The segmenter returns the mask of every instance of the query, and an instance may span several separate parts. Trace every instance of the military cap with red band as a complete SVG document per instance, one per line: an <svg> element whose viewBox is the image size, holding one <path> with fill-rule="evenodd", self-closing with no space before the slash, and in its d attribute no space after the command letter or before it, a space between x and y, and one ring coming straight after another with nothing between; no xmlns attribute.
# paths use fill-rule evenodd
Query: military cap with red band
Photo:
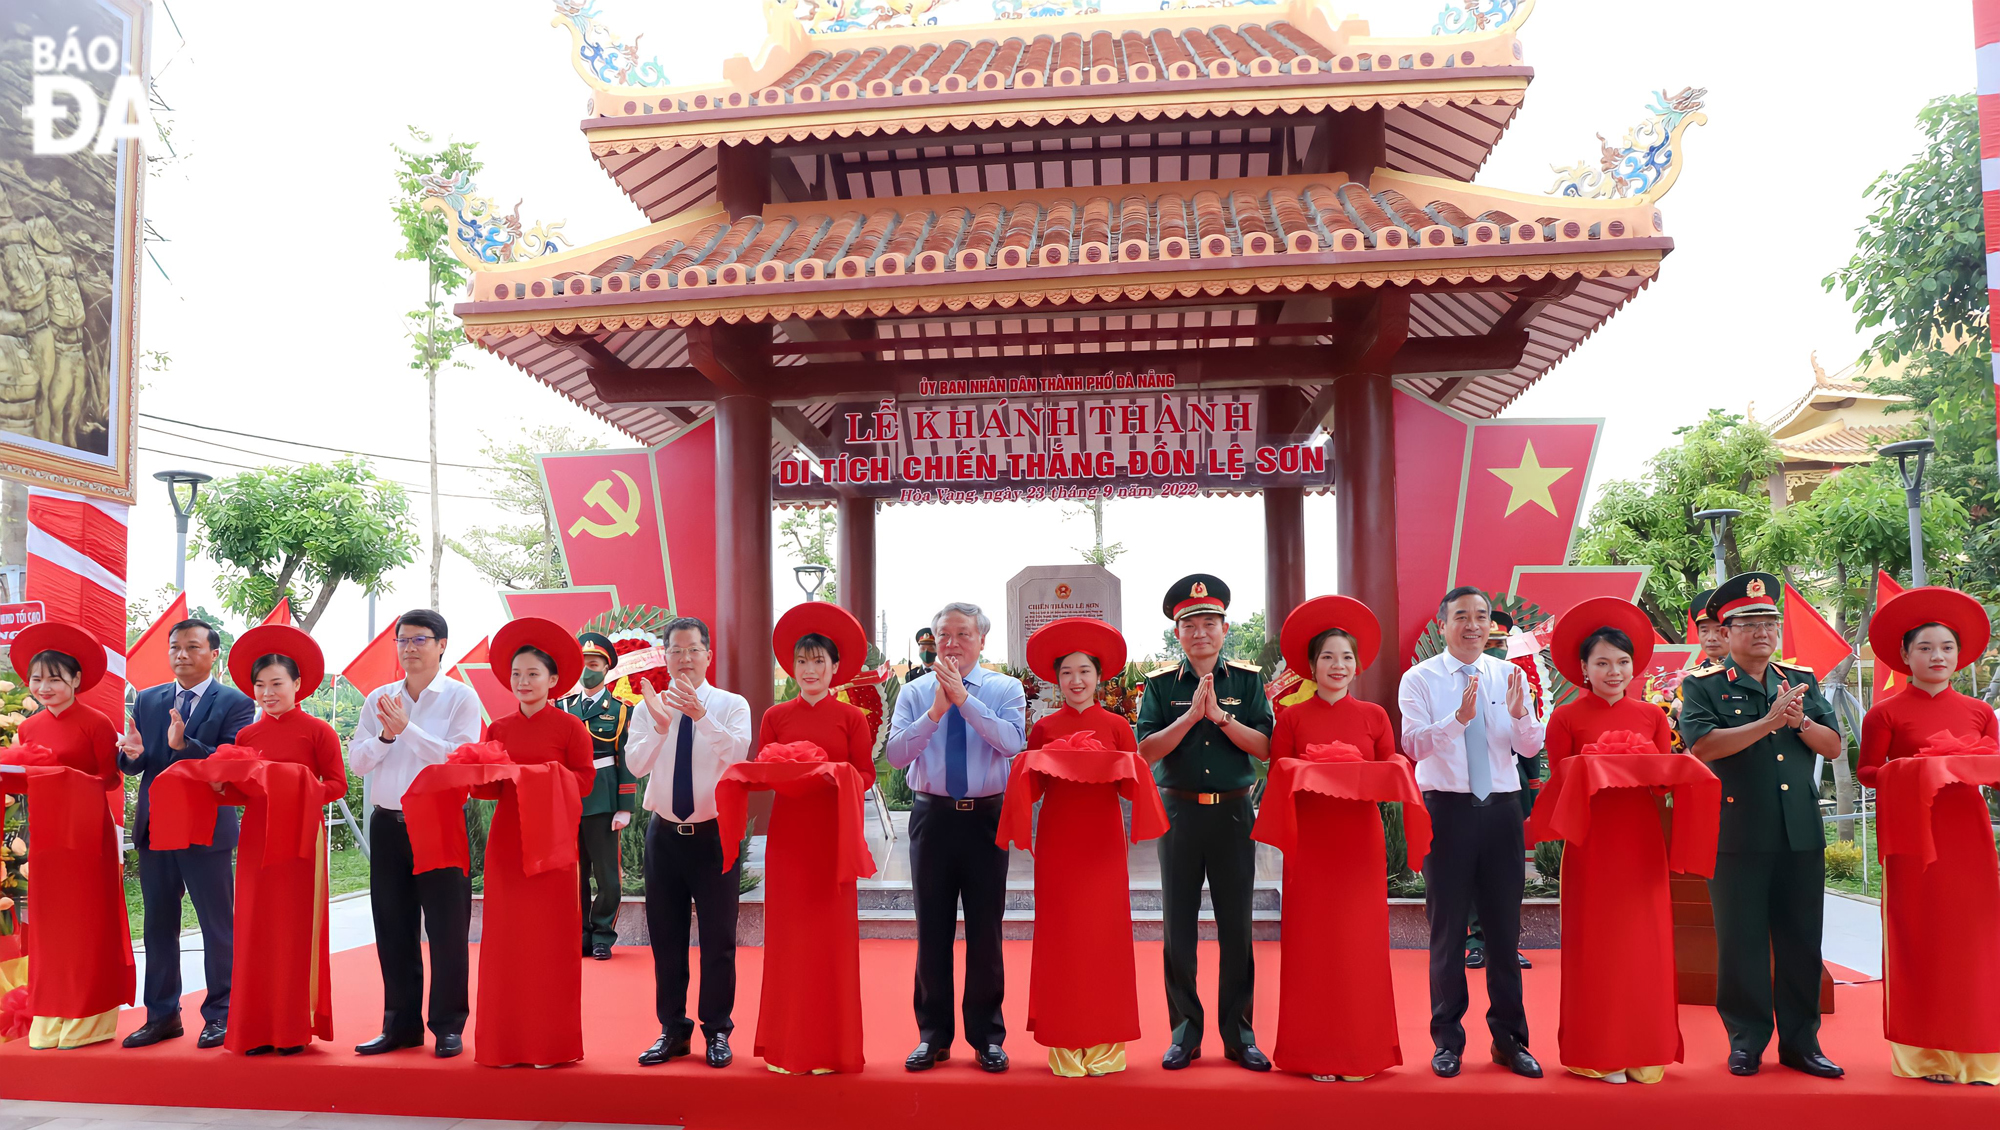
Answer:
<svg viewBox="0 0 2000 1130"><path fill-rule="evenodd" d="M1207 574L1194 574L1183 578L1170 587L1163 603L1163 610L1169 619L1177 621L1191 615L1204 614L1225 615L1230 599L1229 587L1218 578Z"/></svg>
<svg viewBox="0 0 2000 1130"><path fill-rule="evenodd" d="M1779 614L1778 597L1781 590L1778 578L1770 573L1750 572L1731 577L1716 589L1707 602L1708 615L1717 622L1726 624L1732 617L1750 615L1775 615Z"/></svg>

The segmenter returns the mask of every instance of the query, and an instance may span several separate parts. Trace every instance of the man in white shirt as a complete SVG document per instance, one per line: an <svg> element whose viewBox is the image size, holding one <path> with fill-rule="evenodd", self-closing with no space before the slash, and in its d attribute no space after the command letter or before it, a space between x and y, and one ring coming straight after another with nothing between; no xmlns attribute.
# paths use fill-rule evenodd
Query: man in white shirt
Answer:
<svg viewBox="0 0 2000 1130"><path fill-rule="evenodd" d="M711 657L709 627L699 619L681 616L664 626L669 685L660 692L641 679L645 709L635 712L625 757L633 775L648 777L642 804L653 814L647 829L644 862L647 919L654 964L657 1014L663 1034L638 1058L642 1066L655 1066L690 1053L694 1022L687 1017L688 949L691 910L699 933L701 980L697 1010L706 1043L706 1062L713 1068L727 1067L734 1057L729 1045L736 985L735 949L741 857L724 872L714 789L723 770L748 758L751 738L750 711L745 697L711 686L705 679Z"/></svg>
<svg viewBox="0 0 2000 1130"><path fill-rule="evenodd" d="M1469 1004L1463 953L1469 912L1475 905L1486 934L1486 974L1493 1061L1521 1075L1539 1079L1543 1071L1530 1052L1518 960L1521 899L1525 880L1523 822L1516 759L1536 757L1543 745L1544 725L1534 715L1523 671L1484 652L1492 615L1491 602L1479 588L1463 586L1447 592L1438 613L1447 651L1411 667L1401 679L1402 748L1416 764L1415 775L1433 826L1433 840L1424 867L1430 936L1430 984L1434 1073L1443 1078L1459 1074L1466 1038L1461 1020Z"/></svg>
<svg viewBox="0 0 2000 1130"><path fill-rule="evenodd" d="M482 711L472 687L441 672L449 631L442 615L422 608L402 614L395 627L397 655L406 677L369 693L349 746L351 767L365 777L374 806L369 821L372 914L384 992L384 1015L381 1035L355 1048L360 1055L375 1055L424 1045L424 963L418 930L428 939L432 982L429 995L429 1027L435 1037L435 1056L448 1059L462 1052L462 1030L469 1011L468 935L471 907L470 879L455 867L417 872L403 812L403 793L426 766L444 763L459 746L478 740Z"/></svg>

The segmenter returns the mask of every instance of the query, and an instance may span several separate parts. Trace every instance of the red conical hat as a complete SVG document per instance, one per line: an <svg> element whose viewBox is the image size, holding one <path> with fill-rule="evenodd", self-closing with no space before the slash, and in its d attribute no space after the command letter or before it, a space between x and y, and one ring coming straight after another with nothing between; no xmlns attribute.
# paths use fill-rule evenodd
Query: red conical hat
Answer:
<svg viewBox="0 0 2000 1130"><path fill-rule="evenodd" d="M839 661L830 686L839 687L852 682L865 666L868 643L866 633L857 619L843 607L824 601L809 601L790 608L778 621L773 631L772 644L775 657L788 675L793 673L797 641L807 634L818 634L832 640L839 653Z"/></svg>
<svg viewBox="0 0 2000 1130"><path fill-rule="evenodd" d="M1306 653L1313 639L1324 632L1336 628L1347 632L1355 638L1358 663L1364 669L1372 664L1379 650L1381 631L1379 620L1365 603L1345 596L1329 595L1306 601L1288 614L1281 631L1281 652L1288 669L1308 683L1312 683L1312 657Z"/></svg>
<svg viewBox="0 0 2000 1130"><path fill-rule="evenodd" d="M554 695L564 693L577 682L583 669L582 647L574 635L554 622L541 617L524 617L511 621L494 633L489 649L489 655L495 674L504 685L509 684L512 659L522 647L533 647L549 655L556 663Z"/></svg>
<svg viewBox="0 0 2000 1130"><path fill-rule="evenodd" d="M1610 627L1623 632L1632 640L1634 679L1638 678L1650 662L1655 647L1655 633L1649 617L1637 605L1621 598L1606 596L1586 600L1572 607L1557 620L1549 646L1551 661L1564 678L1579 689L1585 688L1583 664L1578 652L1584 640L1601 628Z"/></svg>
<svg viewBox="0 0 2000 1130"><path fill-rule="evenodd" d="M1984 607L1974 598L1957 590L1941 586L1928 586L1908 590L1881 605L1870 622L1868 636L1877 661L1904 675L1911 674L1902 654L1902 638L1909 630L1928 623L1943 623L1957 635L1960 646L1958 668L1962 669L1977 661L1985 652L1990 636L1990 623Z"/></svg>
<svg viewBox="0 0 2000 1130"><path fill-rule="evenodd" d="M1121 633L1106 621L1084 617L1070 617L1052 621L1034 632L1026 643L1026 657L1028 668L1045 681L1055 683L1060 662L1069 655L1080 652L1093 656L1100 662L1100 676L1110 678L1122 672L1126 664L1127 644Z"/></svg>
<svg viewBox="0 0 2000 1130"><path fill-rule="evenodd" d="M249 694L254 683L253 664L264 655L277 654L291 658L299 673L298 699L302 700L311 695L323 682L325 666L322 650L309 634L291 625L273 624L253 627L238 637L232 646L228 665L231 680L239 690Z"/></svg>
<svg viewBox="0 0 2000 1130"><path fill-rule="evenodd" d="M105 648L79 626L62 622L44 621L25 628L17 635L10 646L10 656L14 669L25 681L28 677L31 659L42 651L55 651L75 658L80 668L80 681L77 688L78 694L89 689L102 680L108 668Z"/></svg>

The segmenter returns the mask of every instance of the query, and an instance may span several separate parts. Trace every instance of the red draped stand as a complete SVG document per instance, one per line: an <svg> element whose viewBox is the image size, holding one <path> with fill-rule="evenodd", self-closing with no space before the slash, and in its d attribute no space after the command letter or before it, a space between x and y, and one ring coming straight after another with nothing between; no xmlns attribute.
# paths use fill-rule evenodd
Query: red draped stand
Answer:
<svg viewBox="0 0 2000 1130"><path fill-rule="evenodd" d="M227 805L245 808L236 856L235 933L230 1019L224 1046L231 1051L302 1047L314 1039L333 1040L331 959L328 934L326 863L321 782L311 766L260 759L248 748L224 746L206 759L179 761L156 777L151 794L151 840L158 851L212 844L217 808Z"/></svg>
<svg viewBox="0 0 2000 1130"><path fill-rule="evenodd" d="M496 743L464 747L446 763L422 769L404 796L404 807L416 872L448 867L469 870L469 849L463 811L469 797L498 801L485 849L483 922L473 1045L475 1062L486 1066L553 1065L582 1060L582 977L575 944L582 925L577 892L577 832L582 806L576 772L560 762L518 764L505 760Z"/></svg>
<svg viewBox="0 0 2000 1130"><path fill-rule="evenodd" d="M775 794L766 846L764 970L754 1050L768 1065L789 1073L858 1072L863 1068L857 879L874 874L875 865L866 842L862 818L863 782L850 763L825 761L825 752L805 742L789 746L767 746L754 761L730 766L716 783L716 798L725 870L733 865L746 827L749 792L770 791Z"/></svg>
<svg viewBox="0 0 2000 1130"><path fill-rule="evenodd" d="M1991 739L1968 741L1940 732L1920 755L1892 758L1876 770L1880 842L1885 871L1885 1037L1898 1044L1974 1055L2000 1053L2000 873L1990 816L1979 787L2000 785L2000 758Z"/></svg>
<svg viewBox="0 0 2000 1130"><path fill-rule="evenodd" d="M1129 897L1128 852L1120 797L1133 802L1130 842L1139 843L1165 834L1168 822L1151 774L1138 754L1106 746L1090 733L1080 731L1015 758L1004 801L997 840L1001 846L1016 845L1034 853L1036 934L1032 953L1027 1027L1039 1045L1056 1049L1083 1049L1138 1040L1140 1031ZM1043 802L1037 821L1033 805Z"/></svg>
<svg viewBox="0 0 2000 1130"><path fill-rule="evenodd" d="M116 834L102 779L60 764L45 750L29 747L5 751L10 764L0 765L0 791L28 797L33 883L32 922L25 931L29 974L25 1015L71 1019L93 1017L131 1003L135 990L135 970Z"/></svg>
<svg viewBox="0 0 2000 1130"><path fill-rule="evenodd" d="M1632 731L1610 732L1556 763L1527 826L1527 842L1565 840L1561 880L1563 946L1559 1049L1565 1067L1607 1074L1683 1061L1684 1047L1678 1024L1669 871L1704 876L1713 874L1720 813L1720 782L1706 766L1687 754L1659 754L1653 741ZM1673 797L1671 837L1663 836L1658 797Z"/></svg>
<svg viewBox="0 0 2000 1130"><path fill-rule="evenodd" d="M1313 747L1314 751L1344 750L1353 759L1325 760L1282 758L1274 762L1252 837L1284 853L1284 888L1278 1026L1273 1061L1282 1070L1327 1076L1366 1077L1402 1063L1391 980L1384 833L1378 803L1401 803L1410 867L1420 869L1431 840L1430 820L1406 760L1362 761L1360 751L1340 743Z"/></svg>

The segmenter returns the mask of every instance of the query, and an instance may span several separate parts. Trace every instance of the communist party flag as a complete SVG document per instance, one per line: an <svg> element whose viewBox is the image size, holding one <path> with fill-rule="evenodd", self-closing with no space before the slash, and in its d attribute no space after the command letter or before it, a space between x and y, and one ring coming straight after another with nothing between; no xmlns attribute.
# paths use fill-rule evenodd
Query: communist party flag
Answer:
<svg viewBox="0 0 2000 1130"><path fill-rule="evenodd" d="M1853 648L1796 589L1788 583L1784 587L1783 620L1781 654L1785 661L1806 667L1823 679L1832 668L1852 653Z"/></svg>
<svg viewBox="0 0 2000 1130"><path fill-rule="evenodd" d="M281 597L280 601L268 615L261 621L259 626L276 625L289 625L292 620L288 597Z"/></svg>
<svg viewBox="0 0 2000 1130"><path fill-rule="evenodd" d="M168 654L169 630L172 625L188 618L188 602L186 594L181 592L127 650L126 679L131 686L141 689L165 683L173 678Z"/></svg>
<svg viewBox="0 0 2000 1130"><path fill-rule="evenodd" d="M1873 668L1873 691L1870 701L1871 705L1901 691L1906 684L1906 679L1881 661L1877 655ZM1886 572L1878 570L1876 607L1877 611L1890 600L1906 591Z"/></svg>
<svg viewBox="0 0 2000 1130"><path fill-rule="evenodd" d="M364 695L401 677L402 671L396 654L395 641L396 622L392 620L341 672L341 677Z"/></svg>

